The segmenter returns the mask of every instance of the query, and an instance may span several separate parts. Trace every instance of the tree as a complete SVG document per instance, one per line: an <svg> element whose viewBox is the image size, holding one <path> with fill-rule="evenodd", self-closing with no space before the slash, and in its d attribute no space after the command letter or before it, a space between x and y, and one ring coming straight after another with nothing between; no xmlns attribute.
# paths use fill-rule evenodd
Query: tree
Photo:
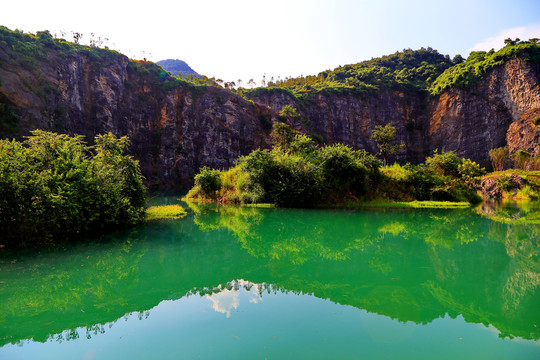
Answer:
<svg viewBox="0 0 540 360"><path fill-rule="evenodd" d="M376 142L377 146L378 146L380 155L382 156L384 165L387 163L388 156L393 154L406 145L400 144L391 145L396 135L396 128L389 124L386 124L384 127L379 125L375 126L375 129L373 130L371 139Z"/></svg>
<svg viewBox="0 0 540 360"><path fill-rule="evenodd" d="M496 148L489 151L489 155L492 163L493 169L495 171L502 171L504 168L505 163L508 157L508 147L499 147L501 148Z"/></svg>
<svg viewBox="0 0 540 360"><path fill-rule="evenodd" d="M512 158L514 162L514 168L518 169L527 170L530 161L531 155L530 153L524 150L520 149L515 152L512 156Z"/></svg>
<svg viewBox="0 0 540 360"><path fill-rule="evenodd" d="M452 60L452 62L454 65L462 63L466 60L459 54L457 54L457 56L456 54Z"/></svg>
<svg viewBox="0 0 540 360"><path fill-rule="evenodd" d="M284 151L290 148L291 144L294 140L298 132L293 129L288 125L283 123L278 122L273 124L273 128L271 134L272 139L274 146L281 147Z"/></svg>
<svg viewBox="0 0 540 360"><path fill-rule="evenodd" d="M505 45L515 45L519 43L520 41L519 37L514 40L510 39L512 38L508 38L504 40Z"/></svg>
<svg viewBox="0 0 540 360"><path fill-rule="evenodd" d="M72 32L73 39L74 43L79 44L81 39L83 36L83 34L78 32Z"/></svg>

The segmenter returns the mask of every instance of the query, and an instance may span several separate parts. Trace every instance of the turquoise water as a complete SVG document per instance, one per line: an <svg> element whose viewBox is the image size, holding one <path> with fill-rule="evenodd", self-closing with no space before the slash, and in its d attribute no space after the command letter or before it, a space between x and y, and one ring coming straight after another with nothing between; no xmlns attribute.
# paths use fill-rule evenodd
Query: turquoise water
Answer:
<svg viewBox="0 0 540 360"><path fill-rule="evenodd" d="M540 215L537 205L503 208L485 205L479 209L443 210L302 210L204 206L192 205L184 219L155 222L94 240L89 243L35 252L0 250L0 359L281 359L285 358L326 359L540 359Z"/></svg>

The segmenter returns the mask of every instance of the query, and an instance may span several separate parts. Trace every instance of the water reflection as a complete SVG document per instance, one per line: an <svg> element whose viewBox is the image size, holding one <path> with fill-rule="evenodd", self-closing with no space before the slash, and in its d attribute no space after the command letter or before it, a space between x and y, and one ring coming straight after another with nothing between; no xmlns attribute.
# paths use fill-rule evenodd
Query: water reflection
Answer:
<svg viewBox="0 0 540 360"><path fill-rule="evenodd" d="M539 225L533 221L538 216L534 206L516 211L485 207L478 210L407 210L365 211L289 210L191 205L191 214L185 219L156 223L127 232L117 233L104 242L45 252L37 256L3 252L0 265L0 344L17 343L25 339L44 341L56 337L62 341L77 339L107 332L108 326L127 316L146 319L150 310L164 300L201 298L215 311L230 319L243 306L239 294L244 290L248 304L261 303L268 292L307 294L397 320L402 324L428 324L437 319L462 318L466 321L496 328L500 337L518 337L536 340L540 338L540 308Z"/></svg>
<svg viewBox="0 0 540 360"><path fill-rule="evenodd" d="M268 286L264 284L254 284L244 280L236 280L226 284L226 286L219 286L214 290L218 291L210 295L206 293L205 298L211 301L213 310L219 313L225 314L228 319L231 315L231 311L237 310L240 305L240 288L244 289L247 294L249 303L253 303L256 304L262 301L262 290Z"/></svg>

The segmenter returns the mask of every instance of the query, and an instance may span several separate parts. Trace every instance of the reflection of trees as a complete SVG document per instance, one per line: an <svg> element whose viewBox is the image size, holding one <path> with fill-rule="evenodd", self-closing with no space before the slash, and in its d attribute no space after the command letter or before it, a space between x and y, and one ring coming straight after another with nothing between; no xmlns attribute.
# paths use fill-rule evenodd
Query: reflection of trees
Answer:
<svg viewBox="0 0 540 360"><path fill-rule="evenodd" d="M189 203L190 208L194 211L195 215L194 221L202 231L221 229L227 229L233 232L244 248L252 255L256 257L287 261L296 264L301 264L313 258L320 258L332 260L345 260L350 252L363 246L371 240L361 232L355 224L334 221L344 216L344 212L334 212L311 210L287 210L265 209L253 207L202 205L194 203ZM307 213L311 221L305 221Z"/></svg>
<svg viewBox="0 0 540 360"><path fill-rule="evenodd" d="M539 304L539 227L533 224L497 222L467 210L409 210L367 211L287 210L261 208L201 206L191 205L192 216L179 221L157 223L115 236L107 242L80 246L35 256L3 257L0 264L0 332L1 344L32 338L38 341L50 339L52 334L62 341L98 334L126 314L142 318L162 300L194 295L209 296L224 289L235 289L231 279L245 279L261 285L262 292L281 291L313 295L401 320L425 324L448 314L454 318L461 314L469 322L491 324L501 331L502 336L519 336L529 339L540 339L540 330L531 324L540 324Z"/></svg>
<svg viewBox="0 0 540 360"><path fill-rule="evenodd" d="M348 212L260 209L250 209L249 216L240 208L225 208L215 212L214 216L235 217L235 220L212 219L212 224L223 223L236 225L225 227L236 235L242 246L259 259L267 259L272 263L276 283L287 289L297 289L344 304L348 304L405 321L410 320L420 323L428 322L447 313L454 317L461 314L470 322L496 325L504 334L536 339L540 337L540 332L525 321L531 315L539 317L538 311L528 303L536 296L538 285L538 225L533 229L522 224L512 225L489 221L467 210L395 210L379 212ZM316 268L311 277L308 269L304 276L297 274L299 270ZM519 311L505 312L511 303ZM287 278L286 274L293 271L296 278ZM249 225L249 231L236 231L235 227L245 230ZM514 324L520 324L514 330L508 331ZM516 270L530 269L525 274ZM198 217L198 223L204 223L203 218ZM275 269L284 269L281 275ZM527 299L527 304L521 302L521 298ZM307 284L304 278L311 278Z"/></svg>

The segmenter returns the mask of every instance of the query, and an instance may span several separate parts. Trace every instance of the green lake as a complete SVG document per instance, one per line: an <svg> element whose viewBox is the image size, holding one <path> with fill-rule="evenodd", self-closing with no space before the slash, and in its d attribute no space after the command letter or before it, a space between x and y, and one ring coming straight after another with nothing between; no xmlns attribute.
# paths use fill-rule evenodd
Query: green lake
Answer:
<svg viewBox="0 0 540 360"><path fill-rule="evenodd" d="M308 210L190 205L185 219L158 221L75 245L37 250L0 250L0 359L433 359L540 359L540 208L537 202L522 207L485 204L476 209Z"/></svg>

